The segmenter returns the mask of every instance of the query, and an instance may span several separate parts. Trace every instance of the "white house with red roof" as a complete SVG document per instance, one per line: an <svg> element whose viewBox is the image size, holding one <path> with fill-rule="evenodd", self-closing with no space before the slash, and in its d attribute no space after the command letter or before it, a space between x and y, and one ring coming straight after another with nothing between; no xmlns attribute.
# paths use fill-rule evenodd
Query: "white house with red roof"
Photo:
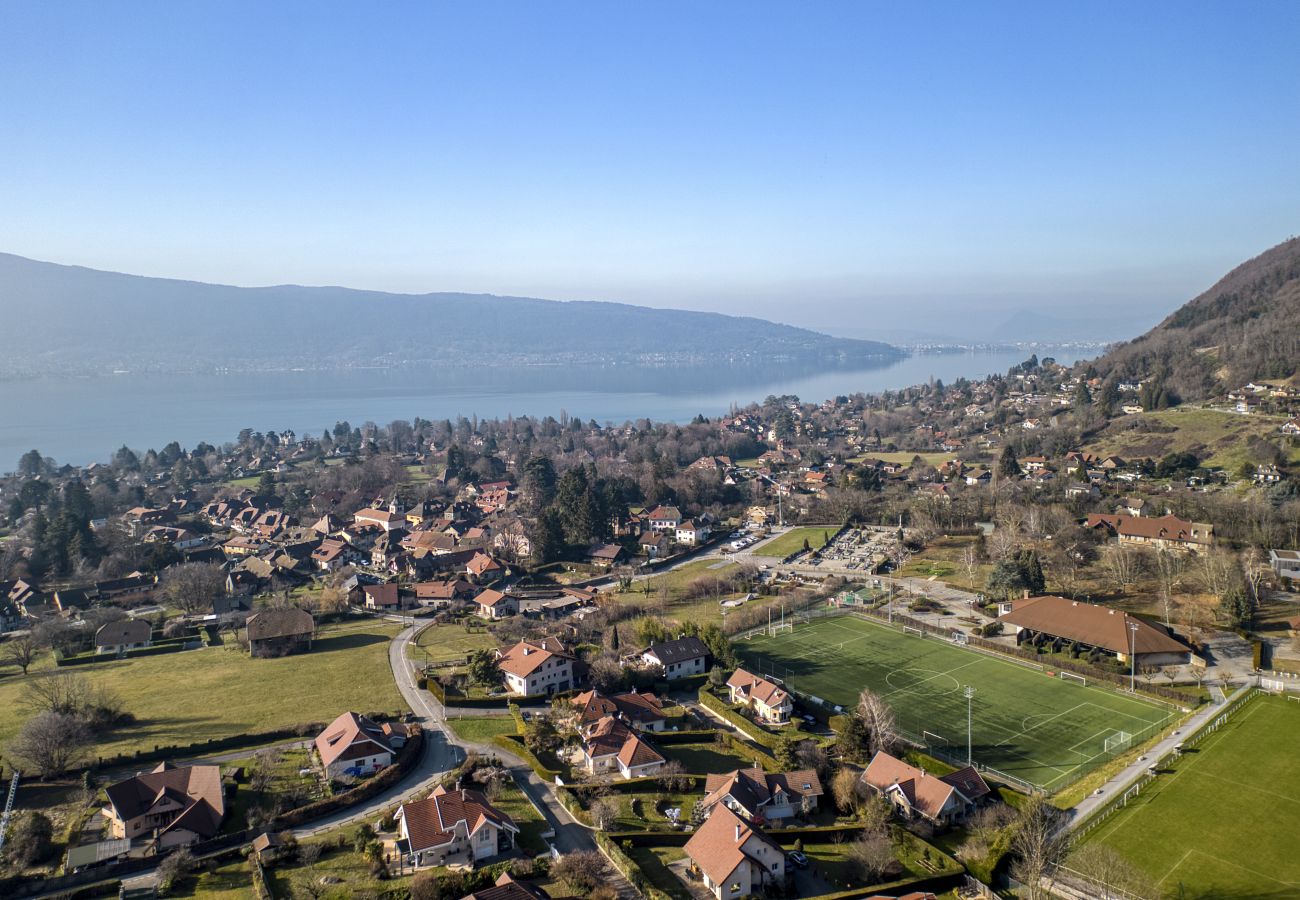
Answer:
<svg viewBox="0 0 1300 900"><path fill-rule="evenodd" d="M399 832L398 850L415 866L470 865L494 858L513 849L518 829L511 817L492 806L483 794L474 790L451 790L439 785L427 799L403 802L395 815Z"/></svg>
<svg viewBox="0 0 1300 900"><path fill-rule="evenodd" d="M382 726L365 717L353 712L345 712L324 729L314 741L314 748L328 777L338 779L349 775L358 777L369 775L392 764L394 753L390 738Z"/></svg>
<svg viewBox="0 0 1300 900"><path fill-rule="evenodd" d="M701 872L704 886L718 900L732 900L762 893L769 884L778 891L784 887L786 876L786 856L784 850L770 837L725 806L720 806L695 832L684 848L686 854Z"/></svg>
<svg viewBox="0 0 1300 900"><path fill-rule="evenodd" d="M790 720L793 709L793 700L784 688L765 678L753 674L743 669L737 669L727 681L731 703L749 707L758 719L769 724L787 724Z"/></svg>
<svg viewBox="0 0 1300 900"><path fill-rule="evenodd" d="M583 732L582 765L591 775L615 774L624 779L645 777L654 774L666 764L665 758L634 729L613 716L606 716Z"/></svg>
<svg viewBox="0 0 1300 900"><path fill-rule="evenodd" d="M552 638L546 638L538 641L522 641L505 651L498 651L498 666L503 674L510 693L523 697L544 696L569 690L574 686L574 658L559 640Z"/></svg>
<svg viewBox="0 0 1300 900"><path fill-rule="evenodd" d="M862 782L890 800L905 818L920 817L941 826L963 821L970 812L991 793L987 784L973 768L968 767L944 776L935 776L882 751L874 756L861 776Z"/></svg>

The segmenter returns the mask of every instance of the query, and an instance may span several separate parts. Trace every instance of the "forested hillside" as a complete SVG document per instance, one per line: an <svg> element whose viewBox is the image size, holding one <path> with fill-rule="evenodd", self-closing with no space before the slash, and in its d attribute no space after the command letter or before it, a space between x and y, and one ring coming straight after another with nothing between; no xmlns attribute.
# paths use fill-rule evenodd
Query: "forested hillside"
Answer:
<svg viewBox="0 0 1300 900"><path fill-rule="evenodd" d="M1254 379L1285 380L1295 375L1300 361L1300 238L1292 238L1234 269L1210 289L1180 308L1148 333L1114 349L1093 363L1096 373L1110 381L1153 378L1153 386L1147 390L1148 408L1213 396Z"/></svg>

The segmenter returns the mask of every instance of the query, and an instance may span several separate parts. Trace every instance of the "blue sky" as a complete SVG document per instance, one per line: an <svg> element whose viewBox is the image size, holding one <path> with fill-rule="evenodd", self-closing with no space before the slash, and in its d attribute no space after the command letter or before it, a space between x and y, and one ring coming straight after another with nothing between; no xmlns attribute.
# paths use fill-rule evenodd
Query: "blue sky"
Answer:
<svg viewBox="0 0 1300 900"><path fill-rule="evenodd" d="M1088 4L468 3L463 4L7 3L0 12L0 251L124 271L244 284L327 283L405 291L462 290L745 312L849 334L905 330L968 334L972 323L1027 309L1068 316L1171 309L1244 259L1300 231L1300 204L1300 3L1092 3Z"/></svg>

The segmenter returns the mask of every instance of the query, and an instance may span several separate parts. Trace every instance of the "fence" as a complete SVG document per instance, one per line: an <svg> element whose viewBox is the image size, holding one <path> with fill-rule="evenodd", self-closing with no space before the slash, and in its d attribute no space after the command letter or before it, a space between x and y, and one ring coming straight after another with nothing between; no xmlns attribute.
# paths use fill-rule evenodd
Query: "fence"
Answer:
<svg viewBox="0 0 1300 900"><path fill-rule="evenodd" d="M1146 771L1139 779L1121 793L1117 793L1109 802L1100 806L1074 826L1075 839L1081 838L1103 823L1115 813L1125 807L1132 798L1139 796L1141 792L1155 777L1150 771L1164 765L1171 755L1178 758L1183 750L1194 748L1219 729L1251 700L1262 695L1263 691L1248 689L1230 699L1213 718L1187 736L1172 750L1151 762Z"/></svg>

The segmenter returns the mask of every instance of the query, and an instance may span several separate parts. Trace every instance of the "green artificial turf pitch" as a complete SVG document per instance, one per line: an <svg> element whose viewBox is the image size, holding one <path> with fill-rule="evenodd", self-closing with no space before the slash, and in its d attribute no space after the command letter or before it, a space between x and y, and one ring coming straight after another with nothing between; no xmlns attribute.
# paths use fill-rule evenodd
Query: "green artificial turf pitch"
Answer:
<svg viewBox="0 0 1300 900"><path fill-rule="evenodd" d="M970 740L974 762L1048 791L1058 791L1116 755L1149 739L1179 715L1173 708L1141 698L1059 677L930 635L923 637L855 616L834 616L796 625L793 630L754 638L737 646L744 661L761 674L778 676L795 690L850 709L862 688L868 687L891 703L904 736L922 743L954 762L965 762L967 748L967 685L974 688ZM1132 739L1107 749L1106 739L1128 734Z"/></svg>
<svg viewBox="0 0 1300 900"><path fill-rule="evenodd" d="M1160 884L1162 897L1224 898L1269 898L1300 897L1300 856L1294 849L1300 828L1300 701L1278 697L1254 699L1147 785L1120 810L1087 835L1085 843L1098 841L1111 847Z"/></svg>

